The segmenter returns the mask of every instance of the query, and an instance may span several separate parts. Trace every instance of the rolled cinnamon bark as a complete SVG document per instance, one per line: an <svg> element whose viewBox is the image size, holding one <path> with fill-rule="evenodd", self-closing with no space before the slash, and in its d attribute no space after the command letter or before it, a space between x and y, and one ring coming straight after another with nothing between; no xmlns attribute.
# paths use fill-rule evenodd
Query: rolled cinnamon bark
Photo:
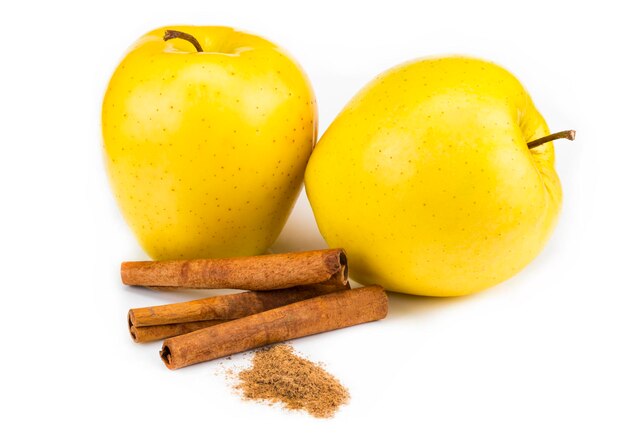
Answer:
<svg viewBox="0 0 626 436"><path fill-rule="evenodd" d="M323 295L206 328L190 333L166 339L160 352L161 359L169 369L176 369L274 343L341 328L384 318L387 314L388 304L386 293L381 286L370 286L357 289L340 291Z"/></svg>
<svg viewBox="0 0 626 436"><path fill-rule="evenodd" d="M121 266L121 276L124 284L151 287L178 288L234 289L257 290L271 290L288 288L300 285L323 284L346 284L348 276L346 255L342 249L323 250L221 259L209 259L158 261L123 262Z"/></svg>
<svg viewBox="0 0 626 436"><path fill-rule="evenodd" d="M224 322L227 320L209 320L207 321L189 322L183 323L148 326L143 327L129 326L130 335L135 342L140 343L150 342L164 339L188 333Z"/></svg>
<svg viewBox="0 0 626 436"><path fill-rule="evenodd" d="M128 314L129 328L213 320L230 320L243 317L309 298L343 289L349 288L349 284L344 285L326 286L304 286L281 290L257 292L253 291L211 297L185 302L141 308L130 309Z"/></svg>

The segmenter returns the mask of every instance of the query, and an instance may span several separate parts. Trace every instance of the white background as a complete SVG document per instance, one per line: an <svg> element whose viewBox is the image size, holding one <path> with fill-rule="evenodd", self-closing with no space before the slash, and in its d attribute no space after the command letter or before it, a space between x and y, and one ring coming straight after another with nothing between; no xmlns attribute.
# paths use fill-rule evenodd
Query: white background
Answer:
<svg viewBox="0 0 626 436"><path fill-rule="evenodd" d="M492 1L381 2L163 1L112 2L3 2L0 11L2 43L0 69L1 309L0 365L2 434L329 434L365 432L432 435L626 434L626 277L624 192L626 183L624 16L608 2L514 2ZM355 92L379 72L405 60L432 54L465 53L494 60L514 72L524 83L553 130L577 128L577 141L556 143L558 166L564 189L564 205L559 227L544 252L522 273L502 285L470 298L436 299L390 295L390 316L383 321L294 341L296 349L312 360L321 361L351 390L352 401L331 420L314 419L305 414L242 401L229 389L219 361L169 372L157 357L160 344L136 345L129 339L124 321L128 308L184 300L203 293L163 294L120 286L118 271L120 261L145 258L117 211L103 171L99 119L100 103L110 75L128 46L152 27L182 23L230 25L260 34L286 47L308 72L318 97L321 133ZM281 251L323 247L304 194L273 250ZM233 363L245 366L248 357L237 357Z"/></svg>

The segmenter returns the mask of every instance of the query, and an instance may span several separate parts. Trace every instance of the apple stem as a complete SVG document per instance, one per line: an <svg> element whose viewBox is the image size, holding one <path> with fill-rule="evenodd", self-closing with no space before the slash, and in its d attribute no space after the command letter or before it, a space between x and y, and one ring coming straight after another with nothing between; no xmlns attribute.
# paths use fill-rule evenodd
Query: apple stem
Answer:
<svg viewBox="0 0 626 436"><path fill-rule="evenodd" d="M575 139L576 134L576 130L566 130L551 134L546 136L532 141L527 143L528 148L531 149L539 146L545 143L558 139L567 139L571 141Z"/></svg>
<svg viewBox="0 0 626 436"><path fill-rule="evenodd" d="M191 43L195 48L199 52L203 52L202 47L198 41L193 35L183 32L175 30L166 30L162 40L167 41L171 39L178 38L185 40Z"/></svg>

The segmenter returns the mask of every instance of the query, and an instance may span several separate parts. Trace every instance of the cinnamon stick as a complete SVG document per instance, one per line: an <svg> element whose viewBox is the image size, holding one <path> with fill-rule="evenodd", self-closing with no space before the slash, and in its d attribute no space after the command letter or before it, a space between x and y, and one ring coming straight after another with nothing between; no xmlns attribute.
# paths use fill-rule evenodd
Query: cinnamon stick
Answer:
<svg viewBox="0 0 626 436"><path fill-rule="evenodd" d="M227 320L208 320L206 321L190 322L139 327L132 325L129 326L130 335L135 342L140 343L150 342L164 339L192 332L204 328L224 322Z"/></svg>
<svg viewBox="0 0 626 436"><path fill-rule="evenodd" d="M348 276L346 254L341 248L323 250L222 259L208 259L157 261L123 262L121 266L121 276L124 284L151 287L223 289L268 290L282 289L300 285L323 284L333 285L337 284L346 285Z"/></svg>
<svg viewBox="0 0 626 436"><path fill-rule="evenodd" d="M309 286L296 287L285 290L266 291L260 292L253 291L216 296L185 302L140 308L130 309L128 315L129 327L139 327L213 320L230 320L240 318L323 294L349 288L347 284L343 286L336 285L332 287Z"/></svg>
<svg viewBox="0 0 626 436"><path fill-rule="evenodd" d="M235 320L222 323L190 333L166 339L160 352L161 359L169 369L176 369L274 343L350 326L384 318L387 313L388 303L386 293L381 286L370 286L357 289L334 292L294 303Z"/></svg>

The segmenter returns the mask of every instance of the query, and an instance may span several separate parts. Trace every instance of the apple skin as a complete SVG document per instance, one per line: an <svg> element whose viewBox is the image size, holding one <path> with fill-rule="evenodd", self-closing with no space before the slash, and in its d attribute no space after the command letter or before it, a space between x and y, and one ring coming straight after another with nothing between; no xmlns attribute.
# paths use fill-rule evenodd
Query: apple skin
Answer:
<svg viewBox="0 0 626 436"><path fill-rule="evenodd" d="M554 168L554 152L552 142L529 150L526 142L548 135L548 127L523 87L513 75L495 64L472 58L456 56L417 60L400 65L378 76L355 96L332 123L315 148L305 173L305 186L319 228L330 247L345 247L350 260L351 277L362 283L377 283L392 291L429 296L458 296L480 291L508 279L527 265L542 249L555 227L562 199L560 183Z"/></svg>
<svg viewBox="0 0 626 436"><path fill-rule="evenodd" d="M250 255L263 254L279 235L301 189L305 167L317 137L317 110L313 90L302 69L281 49L265 39L226 27L168 26L149 32L134 44L114 72L105 95L102 107L102 127L105 161L112 189L124 217L148 255L154 259L174 259ZM162 40L166 29L178 30L196 36L204 51L198 53L191 43L182 39Z"/></svg>

